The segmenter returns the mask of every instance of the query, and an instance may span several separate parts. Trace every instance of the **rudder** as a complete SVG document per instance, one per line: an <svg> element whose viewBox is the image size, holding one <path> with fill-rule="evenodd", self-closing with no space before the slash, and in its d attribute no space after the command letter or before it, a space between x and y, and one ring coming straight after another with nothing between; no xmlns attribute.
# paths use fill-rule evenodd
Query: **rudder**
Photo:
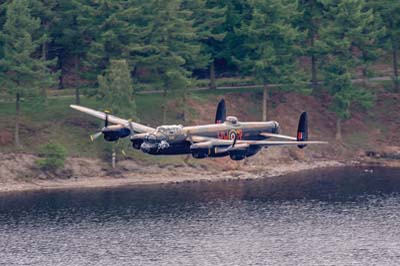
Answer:
<svg viewBox="0 0 400 266"><path fill-rule="evenodd" d="M297 133L297 141L307 141L308 139L308 119L307 112L303 112L300 117L299 120L298 128ZM307 146L307 145L303 144L305 145L298 145L298 148L302 148L301 149Z"/></svg>
<svg viewBox="0 0 400 266"><path fill-rule="evenodd" d="M217 110L216 112L215 123L217 124L224 123L226 118L226 110L225 101L223 98L218 104Z"/></svg>

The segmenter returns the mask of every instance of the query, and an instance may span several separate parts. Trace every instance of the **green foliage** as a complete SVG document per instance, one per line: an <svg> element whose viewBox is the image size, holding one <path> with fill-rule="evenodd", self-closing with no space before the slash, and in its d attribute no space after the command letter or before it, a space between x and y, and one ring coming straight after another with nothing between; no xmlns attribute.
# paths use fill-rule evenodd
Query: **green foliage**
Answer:
<svg viewBox="0 0 400 266"><path fill-rule="evenodd" d="M201 53L205 56L198 59L194 66L198 68L201 68L208 65L207 63L213 61L221 51L221 45L226 33L223 28L223 24L226 19L226 8L225 4L214 0L186 0L183 4L185 9L189 10L192 13L190 17L193 21L193 27L195 28L198 41L201 43Z"/></svg>
<svg viewBox="0 0 400 266"><path fill-rule="evenodd" d="M35 53L38 49L45 41L46 37L38 32L40 28L40 19L30 16L29 1L25 0L19 1L13 1L7 6L6 19L3 29L0 36L4 43L3 52L4 56L0 61L0 80L2 85L8 88L9 93L15 95L16 93L30 95L34 94L38 92L39 87L49 87L54 81L55 75L51 73L49 67L54 64L54 61L48 61L42 58L36 58Z"/></svg>
<svg viewBox="0 0 400 266"><path fill-rule="evenodd" d="M110 109L114 113L121 116L129 117L137 119L136 109L136 105L133 96L133 83L132 79L130 75L129 67L126 60L111 60L109 68L104 75L98 76L99 89L97 94L99 99L101 99L104 104L106 109Z"/></svg>
<svg viewBox="0 0 400 266"><path fill-rule="evenodd" d="M351 79L351 70L362 65L366 59L363 54L363 50L368 46L368 43L373 43L376 39L377 35L376 31L372 30L373 16L372 12L366 9L365 1L353 0L325 0L325 4L327 20L325 22L324 27L320 32L320 38L317 43L320 48L326 53L325 55L323 69L325 77L324 84L333 97L332 108L341 119L348 119L350 116L350 107L352 102L358 103L365 107L370 107L374 101L371 93L353 85ZM355 52L356 48L362 52Z"/></svg>
<svg viewBox="0 0 400 266"><path fill-rule="evenodd" d="M292 19L300 14L297 11L297 2L293 0L275 0L267 2L260 0L249 1L252 9L252 18L248 24L243 24L239 32L241 35L245 35L247 39L246 45L250 51L242 62L243 66L248 69L258 80L264 84L281 83L287 83L294 79L295 68L296 64L296 55L300 33L292 24Z"/></svg>
<svg viewBox="0 0 400 266"><path fill-rule="evenodd" d="M65 148L62 146L58 144L54 143L49 143L42 147L42 148L39 154L42 158L37 160L36 163L42 170L51 171L52 171L63 168L64 166L65 161L67 152Z"/></svg>

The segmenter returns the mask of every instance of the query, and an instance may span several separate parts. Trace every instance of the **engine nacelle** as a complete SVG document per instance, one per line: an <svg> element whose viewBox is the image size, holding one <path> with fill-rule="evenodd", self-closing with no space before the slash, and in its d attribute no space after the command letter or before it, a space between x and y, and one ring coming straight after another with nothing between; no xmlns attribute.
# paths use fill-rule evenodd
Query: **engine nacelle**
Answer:
<svg viewBox="0 0 400 266"><path fill-rule="evenodd" d="M236 161L245 159L246 157L246 151L233 151L229 153L229 155L232 160L236 160Z"/></svg>
<svg viewBox="0 0 400 266"><path fill-rule="evenodd" d="M142 144L144 141L143 139L133 139L132 141L131 139L132 145L133 148L138 150L140 149Z"/></svg>
<svg viewBox="0 0 400 266"><path fill-rule="evenodd" d="M197 159L201 159L209 157L208 156L208 155L207 153L195 152L193 154L192 152L192 157Z"/></svg>
<svg viewBox="0 0 400 266"><path fill-rule="evenodd" d="M109 128L104 128L102 131L105 140L108 141L113 142L111 141L116 141L120 138L123 138L129 136L131 132L130 131L128 128L121 128L117 129Z"/></svg>

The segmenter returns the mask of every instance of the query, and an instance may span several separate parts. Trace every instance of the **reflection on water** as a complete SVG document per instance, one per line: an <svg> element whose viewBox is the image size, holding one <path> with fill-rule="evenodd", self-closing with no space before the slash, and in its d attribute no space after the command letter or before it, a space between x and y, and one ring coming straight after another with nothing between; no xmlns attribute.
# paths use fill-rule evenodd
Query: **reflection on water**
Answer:
<svg viewBox="0 0 400 266"><path fill-rule="evenodd" d="M365 177L359 185L364 188L361 194L351 194L341 185L320 185L320 195L316 190L301 184L294 193L278 193L270 187L281 187L276 183L267 185L263 182L228 182L164 186L160 188L148 187L92 191L32 193L9 196L0 198L0 265L400 265L400 194L393 191L395 181L380 182L373 195ZM386 194L387 190L395 193Z"/></svg>

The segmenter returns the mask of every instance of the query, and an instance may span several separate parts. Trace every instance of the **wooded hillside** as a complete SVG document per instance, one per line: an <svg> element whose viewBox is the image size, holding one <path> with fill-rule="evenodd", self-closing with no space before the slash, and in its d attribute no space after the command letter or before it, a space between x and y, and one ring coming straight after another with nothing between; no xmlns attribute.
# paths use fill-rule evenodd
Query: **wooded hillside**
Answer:
<svg viewBox="0 0 400 266"><path fill-rule="evenodd" d="M0 5L0 96L14 98L16 103L15 143L19 147L19 119L21 97L45 105L48 90L75 89L75 102L79 104L81 92L88 96L95 96L109 108L123 113L119 99L110 99L117 95L128 95L131 114L135 114L135 93L148 89L163 90L164 99L174 91L182 108L183 120L188 109L187 100L189 89L199 85L198 80L206 79L210 89L215 89L217 85L216 79L230 77L237 79L245 77L252 83L263 86L262 119L268 119L268 103L272 91L298 91L329 100L328 108L334 111L337 117L337 139L341 139L341 126L343 121L350 118L352 107L370 109L374 104L374 93L367 85L368 78L376 76L376 66L383 58L391 61L390 75L384 75L394 82L387 89L393 92L399 92L399 82L397 56L400 39L400 2L383 0L228 0L224 1L208 0L105 0L101 1L81 0L9 0ZM162 103L164 122L166 122L167 102ZM354 84L355 77L365 81L360 84ZM117 77L124 80L117 84L111 79ZM112 93L116 87L122 93Z"/></svg>

